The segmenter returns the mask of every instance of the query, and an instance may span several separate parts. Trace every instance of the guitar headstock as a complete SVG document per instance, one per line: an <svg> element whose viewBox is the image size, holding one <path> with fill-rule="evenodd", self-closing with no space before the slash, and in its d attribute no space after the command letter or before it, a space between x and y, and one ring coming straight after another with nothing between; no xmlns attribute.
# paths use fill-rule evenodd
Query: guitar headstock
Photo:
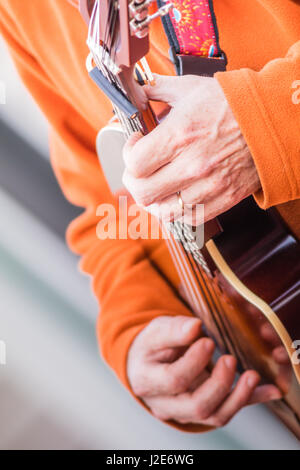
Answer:
<svg viewBox="0 0 300 470"><path fill-rule="evenodd" d="M79 0L79 10L83 18L87 25L89 24L90 19L92 12L94 6L95 0Z"/></svg>
<svg viewBox="0 0 300 470"><path fill-rule="evenodd" d="M140 31L135 32L133 29L133 23L135 19L134 5L137 5L137 18L145 19L147 15L149 1L137 3L127 0L80 0L80 11L83 17L88 24L94 22L93 26L97 31L97 43L103 48L113 61L117 67L131 67L147 54L149 47L149 39L148 34L141 37ZM147 24L144 29L147 33Z"/></svg>
<svg viewBox="0 0 300 470"><path fill-rule="evenodd" d="M90 50L86 63L87 69L91 77L97 85L107 96L118 110L122 112L126 119L133 119L138 116L142 122L141 126L145 132L157 124L152 110L145 112L149 108L147 96L141 84L148 83L153 83L153 78L145 57L149 49L149 39L148 35L150 22L159 16L165 15L172 6L171 2L164 5L151 15L147 14L149 6L154 0L93 0L93 5L87 0L80 0L80 10L83 16L88 19L89 28L87 44Z"/></svg>

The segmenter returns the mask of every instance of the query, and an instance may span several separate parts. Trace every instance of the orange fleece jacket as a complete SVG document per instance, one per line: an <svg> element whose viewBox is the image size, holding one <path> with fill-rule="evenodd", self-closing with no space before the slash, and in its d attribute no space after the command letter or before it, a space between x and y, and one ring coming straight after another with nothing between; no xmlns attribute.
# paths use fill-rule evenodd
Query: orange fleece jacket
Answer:
<svg viewBox="0 0 300 470"><path fill-rule="evenodd" d="M22 79L51 123L50 139L51 161L57 178L66 197L74 204L85 208L84 214L73 222L66 233L69 247L81 256L81 268L92 276L94 291L101 306L97 332L103 356L126 387L130 389L126 373L126 357L130 345L137 333L155 317L162 315L192 315L174 293L179 282L164 242L152 240L99 240L96 236L96 226L100 219L96 215L96 207L103 202L115 202L99 166L95 150L95 139L98 130L106 124L112 114L110 102L97 88L86 73L85 60L88 51L85 43L87 30L77 10L65 0L0 0L0 30L7 42ZM300 5L290 0L215 0L214 5L219 28L221 45L228 58L228 71L217 75L252 152L262 184L262 190L255 197L260 206L264 208L279 204L291 225L299 221L300 175L300 134L299 130L300 106L297 102L297 82L300 76ZM153 25L151 33L151 48L148 58L153 71L164 74L174 73L168 57L168 46L159 19ZM198 431L207 429L200 426L187 425L182 429Z"/></svg>

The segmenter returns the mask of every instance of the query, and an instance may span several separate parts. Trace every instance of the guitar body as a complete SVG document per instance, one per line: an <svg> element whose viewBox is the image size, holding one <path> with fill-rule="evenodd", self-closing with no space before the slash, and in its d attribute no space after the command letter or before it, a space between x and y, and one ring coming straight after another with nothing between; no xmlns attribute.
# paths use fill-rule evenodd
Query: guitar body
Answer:
<svg viewBox="0 0 300 470"><path fill-rule="evenodd" d="M248 198L218 218L221 231L207 242L202 252L212 274L210 280L202 268L197 265L193 257L182 250L182 263L188 263L189 284L194 286L195 290L192 296L184 296L194 313L203 321L207 334L215 340L222 353L230 352L238 359L240 371L252 368L259 372L266 383L275 383L284 393L284 399L271 403L269 406L300 439L300 354L297 350L297 343L291 344L300 338L300 243L290 232L275 209L264 211L259 209L252 198ZM124 135L119 125L111 124L99 132L97 140L97 150L101 164L107 179L113 191L121 188L124 166L121 154L125 140ZM290 357L290 363L278 364L274 357L274 349L282 344ZM262 333L268 323L274 328L269 342ZM184 285L187 281L177 260L174 264Z"/></svg>
<svg viewBox="0 0 300 470"><path fill-rule="evenodd" d="M217 341L221 349L233 353L238 359L241 370L253 368L259 371L265 381L275 383L285 394L284 399L270 404L271 408L300 439L300 351L296 349L300 344L300 243L289 230L275 209L264 211L259 209L252 198L248 198L218 218L223 231L207 243L204 251L214 273L214 280L222 308L222 321L216 320L219 324L218 331L210 331ZM291 363L280 364L276 359L276 349L277 345L283 345L288 353ZM273 327L273 333L266 334L267 323Z"/></svg>
<svg viewBox="0 0 300 470"><path fill-rule="evenodd" d="M239 370L255 369L260 373L263 382L276 384L283 392L284 398L271 403L270 407L300 439L300 352L297 348L300 344L300 244L288 229L275 210L263 211L258 208L252 198L248 198L213 221L208 222L205 226L204 246L198 246L198 238L194 228L177 221L172 224L172 231L180 237L172 235L167 241L174 264L181 280L178 294L188 303L191 309L202 321L207 334L215 340L221 352L233 354L238 360ZM146 134L157 126L159 120L152 111L140 83L153 83L153 78L148 66L141 63L149 48L148 28L137 19L139 3L122 0L114 3L109 0L80 0L80 11L89 25L88 44L90 52L87 62L87 69L94 81L112 102L115 112L127 136L138 130ZM97 149L107 180L113 166L114 185L121 181L123 168L121 153L125 135L112 124L100 132L97 141ZM224 56L217 58L203 58L184 55L176 55L181 74L212 75L218 70L224 70L226 65ZM166 15L166 7L161 7L157 14ZM112 166L112 157L119 163Z"/></svg>

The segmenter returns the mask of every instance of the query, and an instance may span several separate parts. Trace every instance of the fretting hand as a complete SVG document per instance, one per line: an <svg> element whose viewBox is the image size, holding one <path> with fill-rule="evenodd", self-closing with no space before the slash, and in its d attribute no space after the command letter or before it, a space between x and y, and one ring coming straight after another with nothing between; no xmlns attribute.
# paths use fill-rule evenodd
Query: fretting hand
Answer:
<svg viewBox="0 0 300 470"><path fill-rule="evenodd" d="M182 216L182 209L178 203L177 192L181 192L182 203L190 205L198 203L204 204L205 220L208 220L227 210L260 188L260 183L253 159L220 85L216 79L189 75L182 77L155 76L157 83L153 86L144 86L145 92L150 100L162 101L171 106L171 111L161 124L145 137L136 132L127 142L124 149L124 157L126 168L123 179L125 185L137 203L156 215L168 221L171 206L176 218ZM187 223L192 223L193 210L187 206L185 213Z"/></svg>

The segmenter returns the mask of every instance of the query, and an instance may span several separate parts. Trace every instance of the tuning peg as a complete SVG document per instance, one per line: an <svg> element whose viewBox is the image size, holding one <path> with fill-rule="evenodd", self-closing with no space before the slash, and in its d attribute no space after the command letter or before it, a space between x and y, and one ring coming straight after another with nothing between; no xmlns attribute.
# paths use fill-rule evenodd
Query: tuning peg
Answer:
<svg viewBox="0 0 300 470"><path fill-rule="evenodd" d="M144 19L142 21L138 21L135 17L132 21L131 19L130 25L132 33L139 37L144 37L147 33L148 35L148 27L151 22L158 17L161 17L166 15L169 11L174 6L173 3L169 2L158 9L154 14L150 15L149 15ZM151 4L152 0L149 0Z"/></svg>
<svg viewBox="0 0 300 470"><path fill-rule="evenodd" d="M145 10L146 12L148 9L148 7L156 0L140 0L142 1L137 0L133 0L129 5L129 9L133 17L134 16L135 17Z"/></svg>

